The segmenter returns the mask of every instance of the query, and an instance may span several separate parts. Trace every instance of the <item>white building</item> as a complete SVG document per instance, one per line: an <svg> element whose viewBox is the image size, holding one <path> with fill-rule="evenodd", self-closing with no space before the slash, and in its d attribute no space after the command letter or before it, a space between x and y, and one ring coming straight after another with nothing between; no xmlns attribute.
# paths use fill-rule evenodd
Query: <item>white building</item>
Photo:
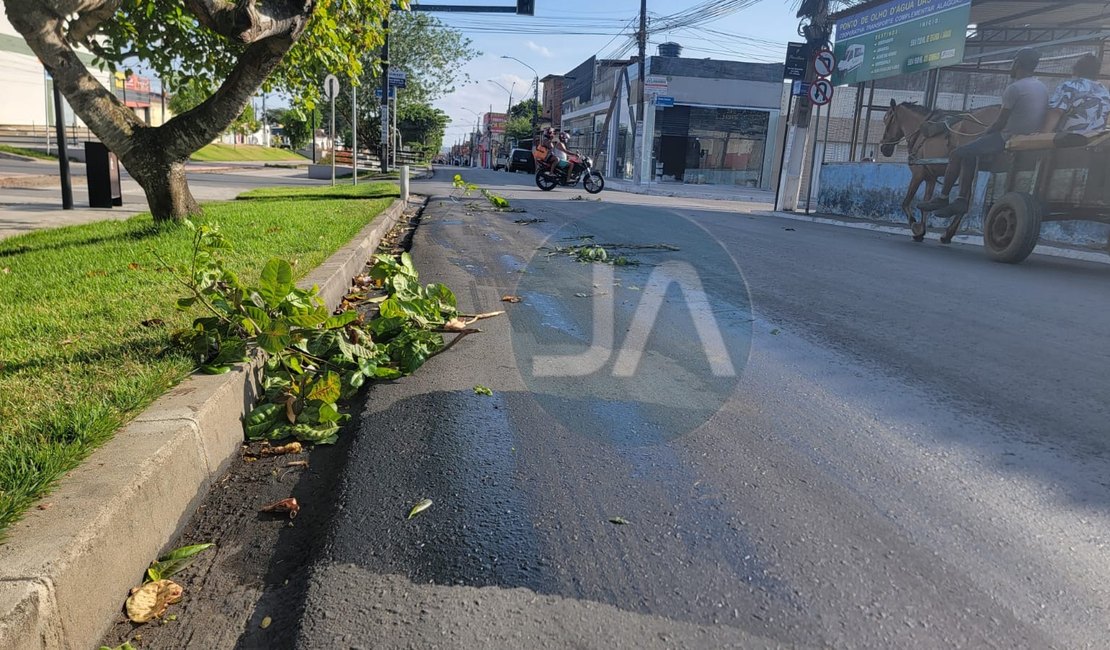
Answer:
<svg viewBox="0 0 1110 650"><path fill-rule="evenodd" d="M16 127L23 129L44 130L55 123L52 93L52 84L43 67L23 38L0 11L0 70L4 71L0 79L0 127ZM107 89L112 89L112 75L108 72L99 70L92 66L93 55L79 50L78 56ZM69 127L83 128L84 124L73 113L63 98L64 124Z"/></svg>

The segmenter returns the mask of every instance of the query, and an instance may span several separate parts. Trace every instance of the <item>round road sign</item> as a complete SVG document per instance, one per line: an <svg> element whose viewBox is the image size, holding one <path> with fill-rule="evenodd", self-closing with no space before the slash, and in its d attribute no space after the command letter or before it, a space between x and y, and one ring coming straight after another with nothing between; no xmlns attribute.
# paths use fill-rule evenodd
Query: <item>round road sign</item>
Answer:
<svg viewBox="0 0 1110 650"><path fill-rule="evenodd" d="M810 86L809 93L809 98L814 105L820 106L828 104L832 100L833 94L833 84L827 79L818 79Z"/></svg>
<svg viewBox="0 0 1110 650"><path fill-rule="evenodd" d="M324 97L329 101L333 101L338 96L340 87L338 79L335 75L329 74L325 79L323 86Z"/></svg>
<svg viewBox="0 0 1110 650"><path fill-rule="evenodd" d="M826 48L818 51L814 57L814 67L817 77L830 77L835 69L836 62L833 52Z"/></svg>

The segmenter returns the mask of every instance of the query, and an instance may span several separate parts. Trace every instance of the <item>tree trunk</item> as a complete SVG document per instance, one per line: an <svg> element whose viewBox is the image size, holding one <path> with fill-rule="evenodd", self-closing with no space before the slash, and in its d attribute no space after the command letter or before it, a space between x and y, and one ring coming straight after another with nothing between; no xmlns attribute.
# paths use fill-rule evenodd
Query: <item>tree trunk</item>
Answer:
<svg viewBox="0 0 1110 650"><path fill-rule="evenodd" d="M288 16L282 16L283 32L254 42L242 51L233 70L212 96L193 109L175 117L160 127L147 126L91 74L63 36L64 25L59 13L48 11L46 4L32 0L4 0L5 11L10 21L51 74L55 83L72 108L109 149L118 155L124 166L145 191L154 220L180 220L202 211L188 188L183 165L190 155L211 141L238 117L252 96L301 34L314 7L312 3L300 7L300 13L295 12L296 1L275 7L277 12L293 12ZM202 0L193 1L222 8L225 4ZM248 29L242 34L259 36ZM267 25L272 28L278 23L271 21Z"/></svg>
<svg viewBox="0 0 1110 650"><path fill-rule="evenodd" d="M151 213L155 221L178 221L201 214L201 207L194 198L187 183L184 164L172 161L157 161L137 167L128 165L128 171L144 190Z"/></svg>

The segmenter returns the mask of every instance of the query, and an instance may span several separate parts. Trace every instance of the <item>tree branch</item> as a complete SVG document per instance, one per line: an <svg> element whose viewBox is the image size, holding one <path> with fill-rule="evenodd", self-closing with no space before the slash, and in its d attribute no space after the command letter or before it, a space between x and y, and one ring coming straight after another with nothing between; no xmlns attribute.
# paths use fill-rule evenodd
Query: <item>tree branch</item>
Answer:
<svg viewBox="0 0 1110 650"><path fill-rule="evenodd" d="M280 63L282 58L292 47L296 36L274 36L252 44L240 56L235 67L212 96L192 109L176 116L159 128L161 139L171 156L182 160L226 130L228 126L240 115L251 98L267 77ZM303 25L296 32L297 37L303 29ZM307 16L302 20L307 24Z"/></svg>
<svg viewBox="0 0 1110 650"><path fill-rule="evenodd" d="M236 43L250 44L275 36L292 36L294 40L315 8L315 0L268 0L260 6L255 0L243 0L237 3L226 0L185 0L185 5L204 26Z"/></svg>

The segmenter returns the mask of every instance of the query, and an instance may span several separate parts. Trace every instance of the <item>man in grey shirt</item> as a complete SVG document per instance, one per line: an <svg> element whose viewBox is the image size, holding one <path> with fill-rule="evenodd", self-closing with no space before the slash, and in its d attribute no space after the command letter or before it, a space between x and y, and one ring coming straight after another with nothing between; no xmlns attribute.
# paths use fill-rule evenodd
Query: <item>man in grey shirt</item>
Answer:
<svg viewBox="0 0 1110 650"><path fill-rule="evenodd" d="M997 119L980 138L956 149L951 152L941 193L930 201L919 204L919 209L927 212L934 211L939 217L950 217L966 214L969 208L973 185L980 158L991 156L1005 151L1007 139L1015 135L1023 135L1038 132L1044 123L1048 109L1049 95L1047 87L1033 76L1040 60L1040 55L1036 50L1023 49L1016 55L1010 75L1014 80L1004 91L1002 97L1002 109ZM960 186L959 196L950 203L948 197L958 179Z"/></svg>

